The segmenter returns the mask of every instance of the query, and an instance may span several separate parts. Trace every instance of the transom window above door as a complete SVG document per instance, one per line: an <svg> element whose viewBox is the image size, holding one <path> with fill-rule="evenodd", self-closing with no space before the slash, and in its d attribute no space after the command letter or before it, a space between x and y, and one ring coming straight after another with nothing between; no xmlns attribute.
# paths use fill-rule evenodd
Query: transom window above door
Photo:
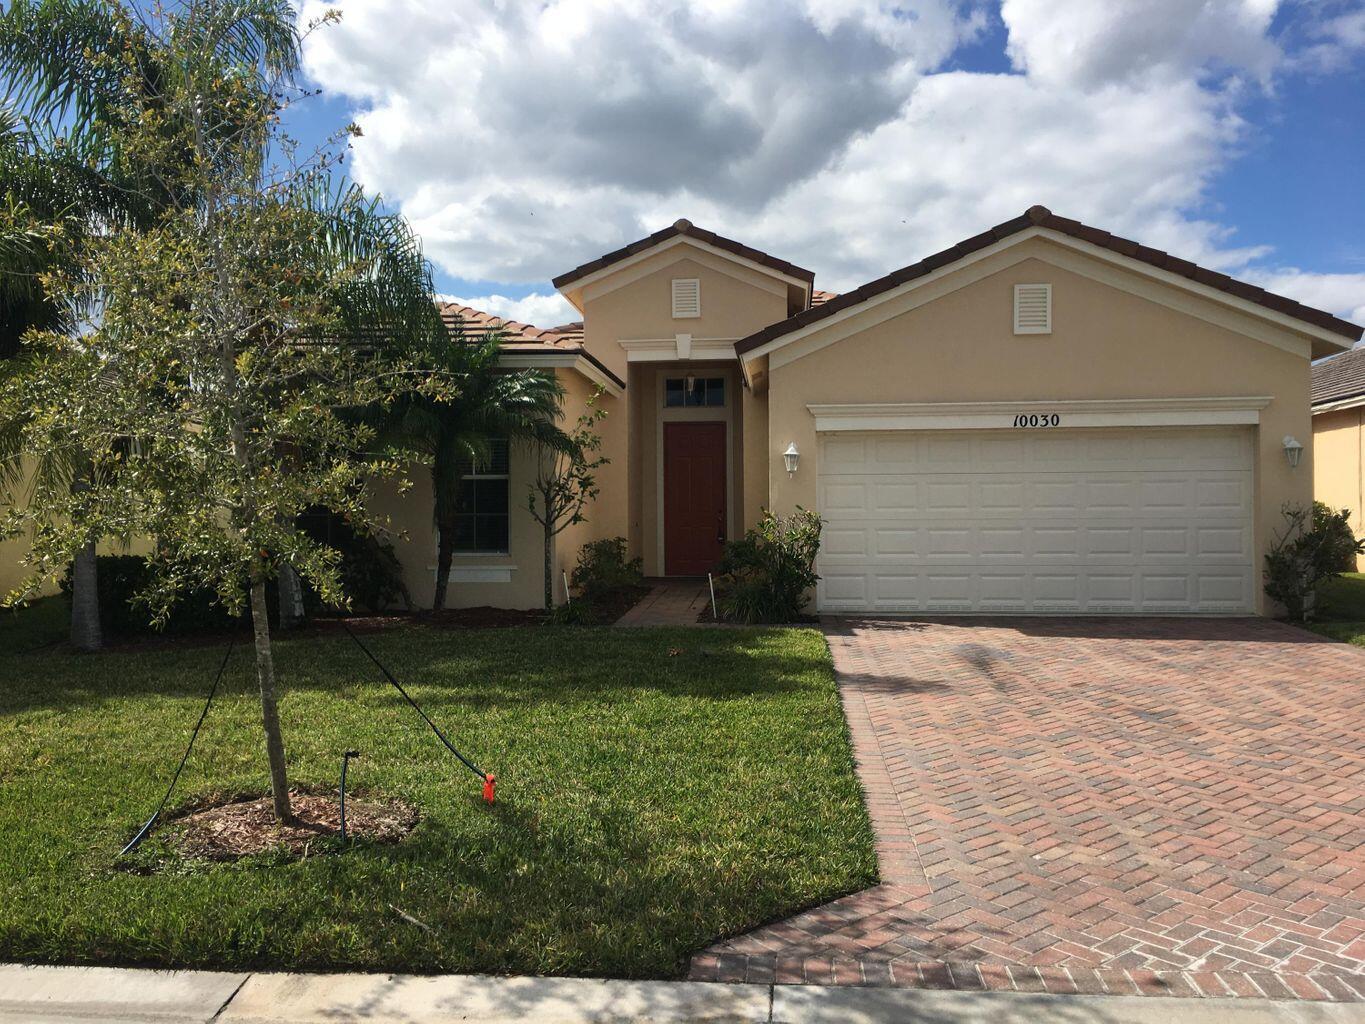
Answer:
<svg viewBox="0 0 1365 1024"><path fill-rule="evenodd" d="M723 407L725 403L725 377L673 377L665 379L664 402L665 407Z"/></svg>

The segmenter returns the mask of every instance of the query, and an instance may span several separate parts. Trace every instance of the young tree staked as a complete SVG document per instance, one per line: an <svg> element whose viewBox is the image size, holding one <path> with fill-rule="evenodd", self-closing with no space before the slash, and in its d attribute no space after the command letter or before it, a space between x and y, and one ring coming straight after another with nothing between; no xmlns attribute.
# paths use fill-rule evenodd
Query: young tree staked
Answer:
<svg viewBox="0 0 1365 1024"><path fill-rule="evenodd" d="M83 489L36 486L30 500L10 510L4 527L32 536L26 594L61 571L90 536L148 537L153 584L143 597L160 616L188 589L209 588L233 612L250 614L274 810L282 821L292 817L265 586L287 566L330 603L345 605L336 552L293 528L302 512L322 508L341 516L357 531L383 529L365 502L368 482L399 468L373 456L374 430L345 410L386 405L397 392L439 396L447 383L440 373L415 373L395 355L443 328L432 302L429 268L407 224L345 181L336 168L345 135L307 157L282 129L282 111L302 95L293 83L301 37L287 0L190 0L171 6L73 0L43 0L42 6L76 15L88 7L108 11L135 46L84 52L109 94L95 112L124 170L126 187L143 189L149 216L110 224L42 275L44 294L79 315L81 331L29 331L29 367L0 385L0 418L21 409L21 453L33 461L74 449L88 453L93 466Z"/></svg>

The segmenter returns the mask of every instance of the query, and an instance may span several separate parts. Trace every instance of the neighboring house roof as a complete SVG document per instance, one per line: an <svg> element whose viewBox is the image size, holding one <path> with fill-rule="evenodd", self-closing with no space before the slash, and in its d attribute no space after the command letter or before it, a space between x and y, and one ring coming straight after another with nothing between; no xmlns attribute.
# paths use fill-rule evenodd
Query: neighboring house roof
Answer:
<svg viewBox="0 0 1365 1024"><path fill-rule="evenodd" d="M678 236L686 236L770 269L805 282L808 286L813 284L814 272L694 225L686 219L680 219L673 224L642 239L583 264L553 279L552 284L557 289L561 289L581 279Z"/></svg>
<svg viewBox="0 0 1365 1024"><path fill-rule="evenodd" d="M1006 238L1035 227L1049 229L1104 248L1304 322L1353 341L1361 339L1364 328L1322 311L1136 242L1052 213L1047 207L1034 206L1021 215L919 261L803 311L743 339L734 346L741 356L775 339L798 330L949 265Z"/></svg>
<svg viewBox="0 0 1365 1024"><path fill-rule="evenodd" d="M507 319L457 303L440 303L440 316L452 332L459 331L469 342L480 343L499 333L501 337L500 349L505 353L531 358L563 355L580 356L622 389L626 383L584 347L583 322L576 322L549 328L541 328Z"/></svg>
<svg viewBox="0 0 1365 1024"><path fill-rule="evenodd" d="M810 304L811 307L821 305L838 297L838 293L821 290L813 290L811 295Z"/></svg>
<svg viewBox="0 0 1365 1024"><path fill-rule="evenodd" d="M1365 348L1356 348L1338 355L1315 362L1311 369L1311 403L1315 409L1321 406L1345 403L1352 399L1361 399L1365 404Z"/></svg>

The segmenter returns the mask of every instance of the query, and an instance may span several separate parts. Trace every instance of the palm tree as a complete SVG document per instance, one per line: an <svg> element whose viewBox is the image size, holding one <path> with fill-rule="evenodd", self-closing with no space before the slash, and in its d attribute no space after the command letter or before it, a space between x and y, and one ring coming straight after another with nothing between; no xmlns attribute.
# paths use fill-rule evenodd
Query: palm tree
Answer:
<svg viewBox="0 0 1365 1024"><path fill-rule="evenodd" d="M439 334L432 333L410 358L417 365L443 375L450 383L450 393L438 399L415 388L386 408L365 413L375 425L379 446L387 452L413 456L430 464L438 545L437 574L432 609L443 610L456 540L461 480L468 467L487 464L497 440L542 445L559 450L570 450L573 441L556 425L564 389L552 375L532 370L510 371L499 368L500 340L494 335L480 344L469 343L457 330L453 335L442 329Z"/></svg>
<svg viewBox="0 0 1365 1024"><path fill-rule="evenodd" d="M80 314L55 307L43 293L38 275L51 269L76 267L81 238L117 223L144 224L178 199L159 180L125 158L119 135L136 119L135 111L158 105L160 65L149 57L148 37L134 10L102 0L14 0L0 15L0 81L7 82L6 107L0 110L0 204L0 358L8 364L0 372L23 373L21 339L29 330L78 330ZM260 62L272 73L288 76L299 67L293 11L286 0L240 0L221 6L193 25L207 49L222 58ZM98 596L96 538L92 537L73 560L71 642L77 649L94 650L102 646ZM63 477L76 492L88 487L88 459L74 451L70 457L33 468L39 476ZM14 423L0 425L0 484L11 490L25 471L4 439L17 436ZM60 247L41 236L61 225Z"/></svg>
<svg viewBox="0 0 1365 1024"><path fill-rule="evenodd" d="M40 283L40 275L59 268L94 222L111 214L114 203L96 178L70 152L45 150L8 110L0 109L0 180L5 186L0 198L0 375L20 374L38 353L25 351L20 342L29 330L75 331L77 313L49 300ZM0 485L10 492L32 473L33 484L57 479L77 492L88 485L88 460L74 451L29 468L21 463L16 446L20 422L0 423ZM89 651L102 647L95 542L92 537L73 560L70 641L77 649Z"/></svg>

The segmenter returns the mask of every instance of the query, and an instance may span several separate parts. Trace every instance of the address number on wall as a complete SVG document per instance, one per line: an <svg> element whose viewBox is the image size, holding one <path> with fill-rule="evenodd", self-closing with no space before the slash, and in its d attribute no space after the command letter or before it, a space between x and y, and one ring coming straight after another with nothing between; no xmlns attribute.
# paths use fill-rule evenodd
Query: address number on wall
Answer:
<svg viewBox="0 0 1365 1024"><path fill-rule="evenodd" d="M1056 427L1060 425L1060 414L1055 413L1039 413L1017 414L1013 420L1013 428L1045 428Z"/></svg>

